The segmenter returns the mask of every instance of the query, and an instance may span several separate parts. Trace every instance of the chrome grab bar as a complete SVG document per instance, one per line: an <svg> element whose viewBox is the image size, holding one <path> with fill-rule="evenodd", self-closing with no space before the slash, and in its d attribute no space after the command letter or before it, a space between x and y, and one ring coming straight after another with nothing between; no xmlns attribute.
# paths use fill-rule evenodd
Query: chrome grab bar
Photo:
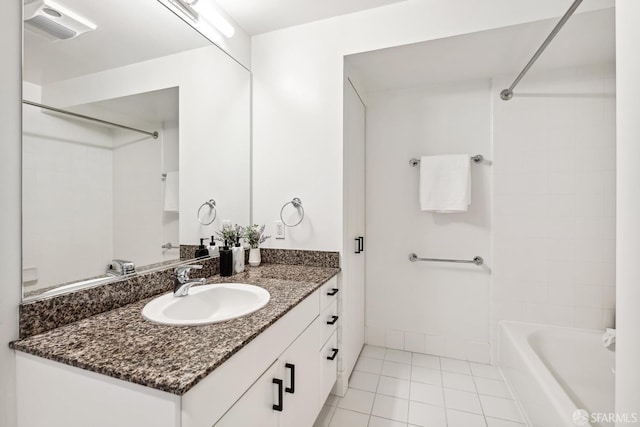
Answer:
<svg viewBox="0 0 640 427"><path fill-rule="evenodd" d="M463 260L449 259L427 258L422 258L418 257L414 252L409 255L409 259L411 262L420 261L442 262L461 263L472 263L479 266L484 264L484 259L479 256L474 257L473 260Z"/></svg>

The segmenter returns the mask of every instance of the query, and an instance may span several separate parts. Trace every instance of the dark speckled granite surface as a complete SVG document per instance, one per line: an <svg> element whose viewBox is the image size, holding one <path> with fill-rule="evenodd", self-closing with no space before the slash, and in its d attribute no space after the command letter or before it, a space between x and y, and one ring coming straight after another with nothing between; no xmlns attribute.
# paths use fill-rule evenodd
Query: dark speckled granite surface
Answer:
<svg viewBox="0 0 640 427"><path fill-rule="evenodd" d="M252 314L236 319L211 325L178 327L153 324L142 317L141 310L151 298L147 298L10 344L14 349L106 375L179 395L183 394L328 280L340 271L336 268L266 264L229 278L211 277L207 283L232 282L241 282L259 285L268 290L271 296L269 303L263 308Z"/></svg>

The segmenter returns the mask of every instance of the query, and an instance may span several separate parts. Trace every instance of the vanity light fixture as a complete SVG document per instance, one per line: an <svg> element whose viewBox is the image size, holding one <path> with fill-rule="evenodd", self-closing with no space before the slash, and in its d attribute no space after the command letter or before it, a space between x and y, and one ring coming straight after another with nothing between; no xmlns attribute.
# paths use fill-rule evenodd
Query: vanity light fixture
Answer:
<svg viewBox="0 0 640 427"><path fill-rule="evenodd" d="M211 29L227 38L231 38L235 33L235 27L217 10L217 6L211 1L189 0L157 0L161 3L179 15L187 19L186 21L196 29L208 37Z"/></svg>
<svg viewBox="0 0 640 427"><path fill-rule="evenodd" d="M95 30L98 27L92 22L56 3L50 0L40 0L30 3L24 5L24 16L25 28L37 33L43 35L57 39L70 39L78 36L86 32Z"/></svg>

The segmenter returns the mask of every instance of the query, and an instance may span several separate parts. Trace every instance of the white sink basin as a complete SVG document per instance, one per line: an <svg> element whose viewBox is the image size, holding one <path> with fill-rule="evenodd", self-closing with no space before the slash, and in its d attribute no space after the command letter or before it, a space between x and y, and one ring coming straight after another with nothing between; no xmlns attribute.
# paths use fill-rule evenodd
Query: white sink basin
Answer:
<svg viewBox="0 0 640 427"><path fill-rule="evenodd" d="M181 326L186 325L198 325L216 323L240 317L252 313L265 306L270 298L269 292L260 287L248 284L236 283L223 283L191 287L187 296L181 297L174 297L173 292L157 297L146 304L142 311L143 317L152 322L161 324Z"/></svg>

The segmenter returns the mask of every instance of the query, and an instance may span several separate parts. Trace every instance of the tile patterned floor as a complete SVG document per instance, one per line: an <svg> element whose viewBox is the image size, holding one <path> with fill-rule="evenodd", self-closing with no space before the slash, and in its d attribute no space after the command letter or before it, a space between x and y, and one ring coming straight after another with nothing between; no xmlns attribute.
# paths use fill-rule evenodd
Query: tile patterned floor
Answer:
<svg viewBox="0 0 640 427"><path fill-rule="evenodd" d="M524 427L524 421L499 369L486 365L441 357L365 345L349 382L349 387L344 397L330 395L313 427L519 427Z"/></svg>

